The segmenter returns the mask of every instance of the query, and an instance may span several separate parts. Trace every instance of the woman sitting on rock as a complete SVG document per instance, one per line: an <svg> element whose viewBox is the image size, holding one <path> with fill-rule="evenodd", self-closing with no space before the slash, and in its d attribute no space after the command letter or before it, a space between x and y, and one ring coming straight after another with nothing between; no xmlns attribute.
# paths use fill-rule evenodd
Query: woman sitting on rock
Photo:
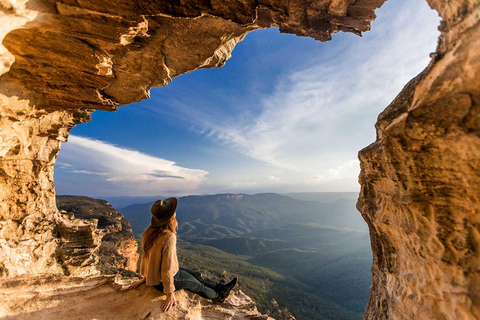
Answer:
<svg viewBox="0 0 480 320"><path fill-rule="evenodd" d="M147 286L151 286L167 295L166 299L162 306L163 311L167 311L172 307L176 305L176 300L174 295L174 291L184 289L199 295L204 298L209 299L217 303L222 303L235 285L237 281L236 277L227 283L218 282L202 276L200 272L179 266L176 249L176 243L177 241L176 232L178 225L176 218L177 198L169 198L165 200L159 200L154 203L151 208L152 216L151 223L142 235L142 248L143 252L141 261L140 272L143 278L128 288L133 289L145 282Z"/></svg>

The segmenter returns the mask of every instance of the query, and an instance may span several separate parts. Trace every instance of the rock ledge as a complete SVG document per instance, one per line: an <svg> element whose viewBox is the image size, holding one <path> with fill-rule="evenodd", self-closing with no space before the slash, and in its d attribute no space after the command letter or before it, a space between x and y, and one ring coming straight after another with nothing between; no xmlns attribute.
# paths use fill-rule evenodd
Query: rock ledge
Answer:
<svg viewBox="0 0 480 320"><path fill-rule="evenodd" d="M219 305L188 292L181 290L175 293L177 304L174 309L167 312L162 311L161 306L166 296L154 288L143 284L133 290L121 290L127 286L126 282L113 275L92 276L84 278L53 275L47 275L38 277L19 277L14 280L5 280L0 283L0 301L3 301L0 307L0 318L7 319L112 319L120 320L143 319L192 319L225 319L274 320L266 315L259 313L253 300L240 290L233 291L223 304Z"/></svg>

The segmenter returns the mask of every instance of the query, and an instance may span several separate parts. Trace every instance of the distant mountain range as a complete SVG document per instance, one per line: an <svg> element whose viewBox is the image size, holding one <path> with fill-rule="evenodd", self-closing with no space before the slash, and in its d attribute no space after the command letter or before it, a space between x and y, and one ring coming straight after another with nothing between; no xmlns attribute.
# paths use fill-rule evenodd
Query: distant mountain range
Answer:
<svg viewBox="0 0 480 320"><path fill-rule="evenodd" d="M218 278L227 273L229 277L238 275L240 288L253 297L262 313L271 309L271 300L275 299L282 308L286 307L299 320L360 320L367 303L371 278L370 273L372 257L367 227L356 207L358 193L347 193L299 193L279 194L274 193L197 195L178 197L177 218L179 222L179 260L181 265L199 270ZM160 196L122 199L106 199L113 204L129 203L119 210L130 222L138 242L151 218L150 208L155 200L169 198ZM143 203L130 203L134 200L147 201Z"/></svg>
<svg viewBox="0 0 480 320"><path fill-rule="evenodd" d="M370 273L372 258L367 226L356 207L358 193L292 193L287 196L275 193L198 195L178 197L177 218L179 222L179 246L191 248L180 255L181 264L189 267L204 270L217 270L217 275L224 270L243 279L247 293L254 298L263 312L268 310L271 297L287 308L299 320L330 319L361 319L367 302L371 278ZM139 239L150 222L151 216L150 207L160 196L149 202L131 205L119 209L131 223L135 234ZM262 271L262 275L258 274L260 266L273 272ZM223 251L225 259L219 260Z"/></svg>
<svg viewBox="0 0 480 320"><path fill-rule="evenodd" d="M345 231L308 224L292 224L281 227L262 230L243 236L218 239L193 239L189 242L179 242L179 261L181 265L210 273L214 278L220 278L223 273L228 273L227 280L234 276L239 277L239 287L255 300L261 312L267 312L271 307L271 298L275 299L281 307L285 307L299 320L361 320L367 303L371 279L370 270L372 259L368 234L360 232Z"/></svg>
<svg viewBox="0 0 480 320"><path fill-rule="evenodd" d="M308 292L312 293L343 308L343 310L356 313L359 320L368 300L368 292L370 284L370 270L372 258L368 233L344 230L308 223L310 224L289 224L279 227L264 229L236 236L215 239L197 238L190 238L188 242L211 246L229 253L250 257L245 262L267 268L305 285L309 288ZM287 305L288 309L296 316L302 315L295 306ZM310 315L307 319L321 319L320 315L314 318ZM330 319L340 317L338 313Z"/></svg>
<svg viewBox="0 0 480 320"><path fill-rule="evenodd" d="M358 192L292 192L290 193L279 193L277 194L288 196L294 199L300 200L311 201L318 201L324 203L333 202L341 199L345 199L356 200L359 194ZM165 199L171 197L169 196L156 195L158 196L137 196L105 197L100 198L107 200L114 208L118 209L126 207L133 204L139 204L153 202L159 199ZM205 196L204 194L199 196Z"/></svg>
<svg viewBox="0 0 480 320"><path fill-rule="evenodd" d="M317 198L326 200L324 202L295 199L291 197L274 193L263 193L251 195L247 194L228 194L205 195L201 196L194 195L178 197L177 218L180 224L179 233L185 241L195 237L217 238L251 232L257 230L280 226L291 223L315 223L321 225L357 231L368 231L367 226L360 214L356 209L356 197L351 193L346 193L345 198L341 198L341 193L335 193L335 196L329 196L319 192ZM134 204L118 209L131 223L136 236L141 235L150 223L151 217L150 209L155 199L146 203ZM300 195L312 199L314 193Z"/></svg>
<svg viewBox="0 0 480 320"><path fill-rule="evenodd" d="M342 199L357 200L359 196L359 192L293 192L289 193L278 193L282 195L288 196L295 199L309 201L318 201L324 203L334 202Z"/></svg>
<svg viewBox="0 0 480 320"><path fill-rule="evenodd" d="M170 196L164 196L158 195L160 196L131 196L109 197L103 197L100 199L104 199L110 203L114 208L118 210L133 204L140 204L152 202L152 203L159 199L166 199Z"/></svg>

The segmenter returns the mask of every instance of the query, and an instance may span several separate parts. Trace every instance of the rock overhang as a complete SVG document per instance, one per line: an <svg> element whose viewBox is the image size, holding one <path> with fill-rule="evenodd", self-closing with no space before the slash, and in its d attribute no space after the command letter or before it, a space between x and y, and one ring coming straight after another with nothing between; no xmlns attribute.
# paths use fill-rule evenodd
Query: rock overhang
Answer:
<svg viewBox="0 0 480 320"><path fill-rule="evenodd" d="M385 0L288 1L230 1L215 2L193 1L182 2L82 1L51 1L31 0L20 6L10 6L8 14L22 13L31 18L20 28L11 30L3 40L3 45L15 59L8 72L0 76L0 93L8 97L16 96L30 101L30 105L49 111L81 109L90 109L114 111L120 106L149 98L149 88L167 85L176 76L201 68L222 67L236 45L249 32L260 28L278 27L280 32L312 37L317 40L326 41L331 39L331 34L341 31L359 34L370 29L370 23L375 17L375 9L381 6Z"/></svg>

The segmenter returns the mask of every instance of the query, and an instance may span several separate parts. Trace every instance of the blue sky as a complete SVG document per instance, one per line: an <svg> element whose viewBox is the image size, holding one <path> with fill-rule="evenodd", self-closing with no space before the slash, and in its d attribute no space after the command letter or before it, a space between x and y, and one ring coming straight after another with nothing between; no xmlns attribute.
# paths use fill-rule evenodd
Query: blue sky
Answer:
<svg viewBox="0 0 480 320"><path fill-rule="evenodd" d="M346 33L333 34L333 41L319 42L309 38L279 33L277 27L250 32L235 48L231 57L222 68L198 70L175 78L165 87L151 89L151 99L122 107L115 113L97 111L92 114L92 121L74 128L67 143L62 144L55 169L56 193L95 196L139 196L162 195L180 196L191 194L279 192L358 191L359 162L357 152L375 140L374 124L378 115L395 97L406 83L426 67L436 46L439 18L424 1L408 0L391 0L376 11L377 17L370 30L361 37Z"/></svg>

